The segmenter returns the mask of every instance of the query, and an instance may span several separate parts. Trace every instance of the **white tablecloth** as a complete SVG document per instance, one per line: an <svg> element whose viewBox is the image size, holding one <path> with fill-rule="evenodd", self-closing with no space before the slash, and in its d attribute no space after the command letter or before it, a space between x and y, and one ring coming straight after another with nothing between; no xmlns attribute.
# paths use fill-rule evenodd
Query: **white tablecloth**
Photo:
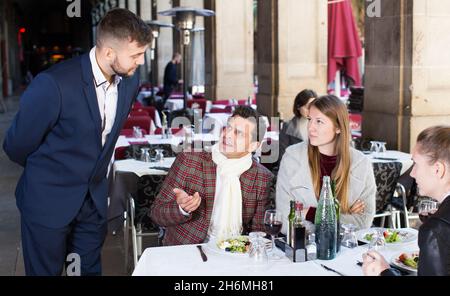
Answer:
<svg viewBox="0 0 450 296"><path fill-rule="evenodd" d="M401 162L402 166L401 175L405 173L413 164L412 155L410 154L399 151L392 150L388 150L387 152L382 154L382 155L376 153L376 154L370 153L372 154L366 154L367 158L368 156L372 162L389 162L394 161ZM392 160L380 159L382 158L387 158L394 159L396 160Z"/></svg>
<svg viewBox="0 0 450 296"><path fill-rule="evenodd" d="M116 144L115 148L120 147L126 147L130 146L130 141L131 143L136 142L147 142L150 144L165 144L178 145L182 140L182 138L173 136L169 138L164 138L163 139L161 135L147 135L143 138L128 138L124 136L119 136L118 140Z"/></svg>
<svg viewBox="0 0 450 296"><path fill-rule="evenodd" d="M183 98L179 99L177 98L173 98L175 99L168 99L165 104L164 107L171 111L174 111L183 109L184 105L184 101Z"/></svg>
<svg viewBox="0 0 450 296"><path fill-rule="evenodd" d="M166 247L147 248L142 255L133 273L133 276L306 276L335 276L336 274L326 270L319 265L323 264L347 275L352 276L359 276L363 275L361 267L356 264L358 260L362 262L362 254L367 251L367 246L360 246L354 249L350 249L342 247L340 252L335 259L326 261L324 260L318 260L299 263L292 263L281 251L277 250L282 256L281 260L270 260L268 264L262 267L253 265L250 259L245 255L238 255L223 253L211 250L205 243L203 248L209 260L203 263L199 252L195 245L189 245ZM389 262L394 255L402 252L410 252L418 250L417 241L410 243L386 247L380 251Z"/></svg>
<svg viewBox="0 0 450 296"><path fill-rule="evenodd" d="M159 167L170 168L175 160L175 157L170 157L172 158L166 157L162 163L150 162L145 162L132 159L120 160L114 162L114 172L131 172L135 174L139 177L146 175L166 175L167 171L150 168L155 166Z"/></svg>

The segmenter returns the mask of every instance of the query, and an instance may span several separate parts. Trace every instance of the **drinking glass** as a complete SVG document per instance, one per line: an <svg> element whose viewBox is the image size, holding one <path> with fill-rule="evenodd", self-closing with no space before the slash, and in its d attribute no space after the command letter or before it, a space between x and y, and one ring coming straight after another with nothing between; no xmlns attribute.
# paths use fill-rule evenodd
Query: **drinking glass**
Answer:
<svg viewBox="0 0 450 296"><path fill-rule="evenodd" d="M265 233L263 232L251 232L249 235L250 243L251 241L249 256L253 263L258 266L259 265L264 265L268 263L268 256L265 243L263 237L264 239Z"/></svg>
<svg viewBox="0 0 450 296"><path fill-rule="evenodd" d="M164 161L164 150L162 149L155 149L156 154L155 157L155 162L162 164Z"/></svg>
<svg viewBox="0 0 450 296"><path fill-rule="evenodd" d="M140 160L146 162L150 162L151 160L150 154L149 152L149 148L141 148L141 153Z"/></svg>
<svg viewBox="0 0 450 296"><path fill-rule="evenodd" d="M376 154L378 151L378 143L375 141L370 141L371 145L370 148L370 152L374 154Z"/></svg>
<svg viewBox="0 0 450 296"><path fill-rule="evenodd" d="M357 239L355 229L356 231L356 226L352 224L342 224L342 229L343 227L344 232L341 244L346 247L349 248L354 248L358 246L358 241Z"/></svg>
<svg viewBox="0 0 450 296"><path fill-rule="evenodd" d="M143 133L140 127L138 126L134 126L133 129L133 137L136 138L143 138Z"/></svg>
<svg viewBox="0 0 450 296"><path fill-rule="evenodd" d="M386 142L378 142L378 152L380 155L381 156L385 156L387 150L386 147Z"/></svg>
<svg viewBox="0 0 450 296"><path fill-rule="evenodd" d="M430 216L436 212L438 208L438 204L436 201L430 200L426 199L428 200L424 200L420 201L419 206L419 211L418 209L419 214L419 217L422 223L424 223L429 217Z"/></svg>
<svg viewBox="0 0 450 296"><path fill-rule="evenodd" d="M264 217L264 224L266 232L267 233L271 236L272 245L272 249L270 253L270 257L274 259L280 259L280 257L279 256L275 254L275 238L279 233L281 231L282 225L281 213L275 209L268 209L270 210L266 210Z"/></svg>
<svg viewBox="0 0 450 296"><path fill-rule="evenodd" d="M382 230L377 230L373 235L371 240L368 245L368 251L378 251L384 248L386 243L385 240Z"/></svg>

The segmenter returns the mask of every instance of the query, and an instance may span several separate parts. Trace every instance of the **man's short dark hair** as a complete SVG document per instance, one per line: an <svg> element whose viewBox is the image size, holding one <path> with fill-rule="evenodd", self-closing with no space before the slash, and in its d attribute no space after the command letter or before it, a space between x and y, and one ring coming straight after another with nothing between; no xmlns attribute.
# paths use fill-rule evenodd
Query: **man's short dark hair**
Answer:
<svg viewBox="0 0 450 296"><path fill-rule="evenodd" d="M140 46L144 46L148 44L152 41L152 35L149 26L137 16L129 10L121 8L115 8L108 11L106 15L101 20L97 28L96 45L100 46L105 39L109 38L113 38L117 40L127 40L131 42L136 41Z"/></svg>
<svg viewBox="0 0 450 296"><path fill-rule="evenodd" d="M236 107L231 117L239 116L240 117L246 119L252 118L256 123L256 127L254 130L252 134L252 140L255 141L261 142L264 138L265 133L267 129L266 123L260 115L259 112L254 109L250 106L242 105Z"/></svg>

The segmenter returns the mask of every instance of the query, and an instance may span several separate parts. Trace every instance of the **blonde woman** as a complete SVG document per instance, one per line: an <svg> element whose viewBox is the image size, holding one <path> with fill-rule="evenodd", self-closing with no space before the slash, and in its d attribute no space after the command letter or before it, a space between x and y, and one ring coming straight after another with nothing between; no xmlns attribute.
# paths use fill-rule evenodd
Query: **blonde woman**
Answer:
<svg viewBox="0 0 450 296"><path fill-rule="evenodd" d="M376 188L372 165L369 159L360 152L350 147L350 139L349 118L346 106L335 96L330 95L320 97L312 102L309 108L308 125L309 144L305 142L288 147L282 159L278 176L276 192L276 207L282 213L283 221L287 222L287 218L289 211L289 201L294 198L303 202L307 211L306 220L314 221L315 208L317 207L323 176L329 175L336 184L336 193L341 206L341 223L351 223L360 229L370 227L375 213L375 202ZM283 223L282 233L286 233L288 223Z"/></svg>

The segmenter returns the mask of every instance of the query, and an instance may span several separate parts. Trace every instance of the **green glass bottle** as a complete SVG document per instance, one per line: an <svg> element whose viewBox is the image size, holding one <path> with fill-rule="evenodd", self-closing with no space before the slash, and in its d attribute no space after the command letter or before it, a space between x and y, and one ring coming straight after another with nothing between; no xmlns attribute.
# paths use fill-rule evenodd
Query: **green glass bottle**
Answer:
<svg viewBox="0 0 450 296"><path fill-rule="evenodd" d="M317 249L317 259L326 260L334 259L336 255L337 232L336 213L335 203L331 188L330 176L323 176L323 183L315 217L315 226Z"/></svg>
<svg viewBox="0 0 450 296"><path fill-rule="evenodd" d="M294 239L295 223L295 202L296 201L292 200L290 202L290 211L288 217L288 223L287 238L287 242L289 246L293 247L294 243Z"/></svg>

